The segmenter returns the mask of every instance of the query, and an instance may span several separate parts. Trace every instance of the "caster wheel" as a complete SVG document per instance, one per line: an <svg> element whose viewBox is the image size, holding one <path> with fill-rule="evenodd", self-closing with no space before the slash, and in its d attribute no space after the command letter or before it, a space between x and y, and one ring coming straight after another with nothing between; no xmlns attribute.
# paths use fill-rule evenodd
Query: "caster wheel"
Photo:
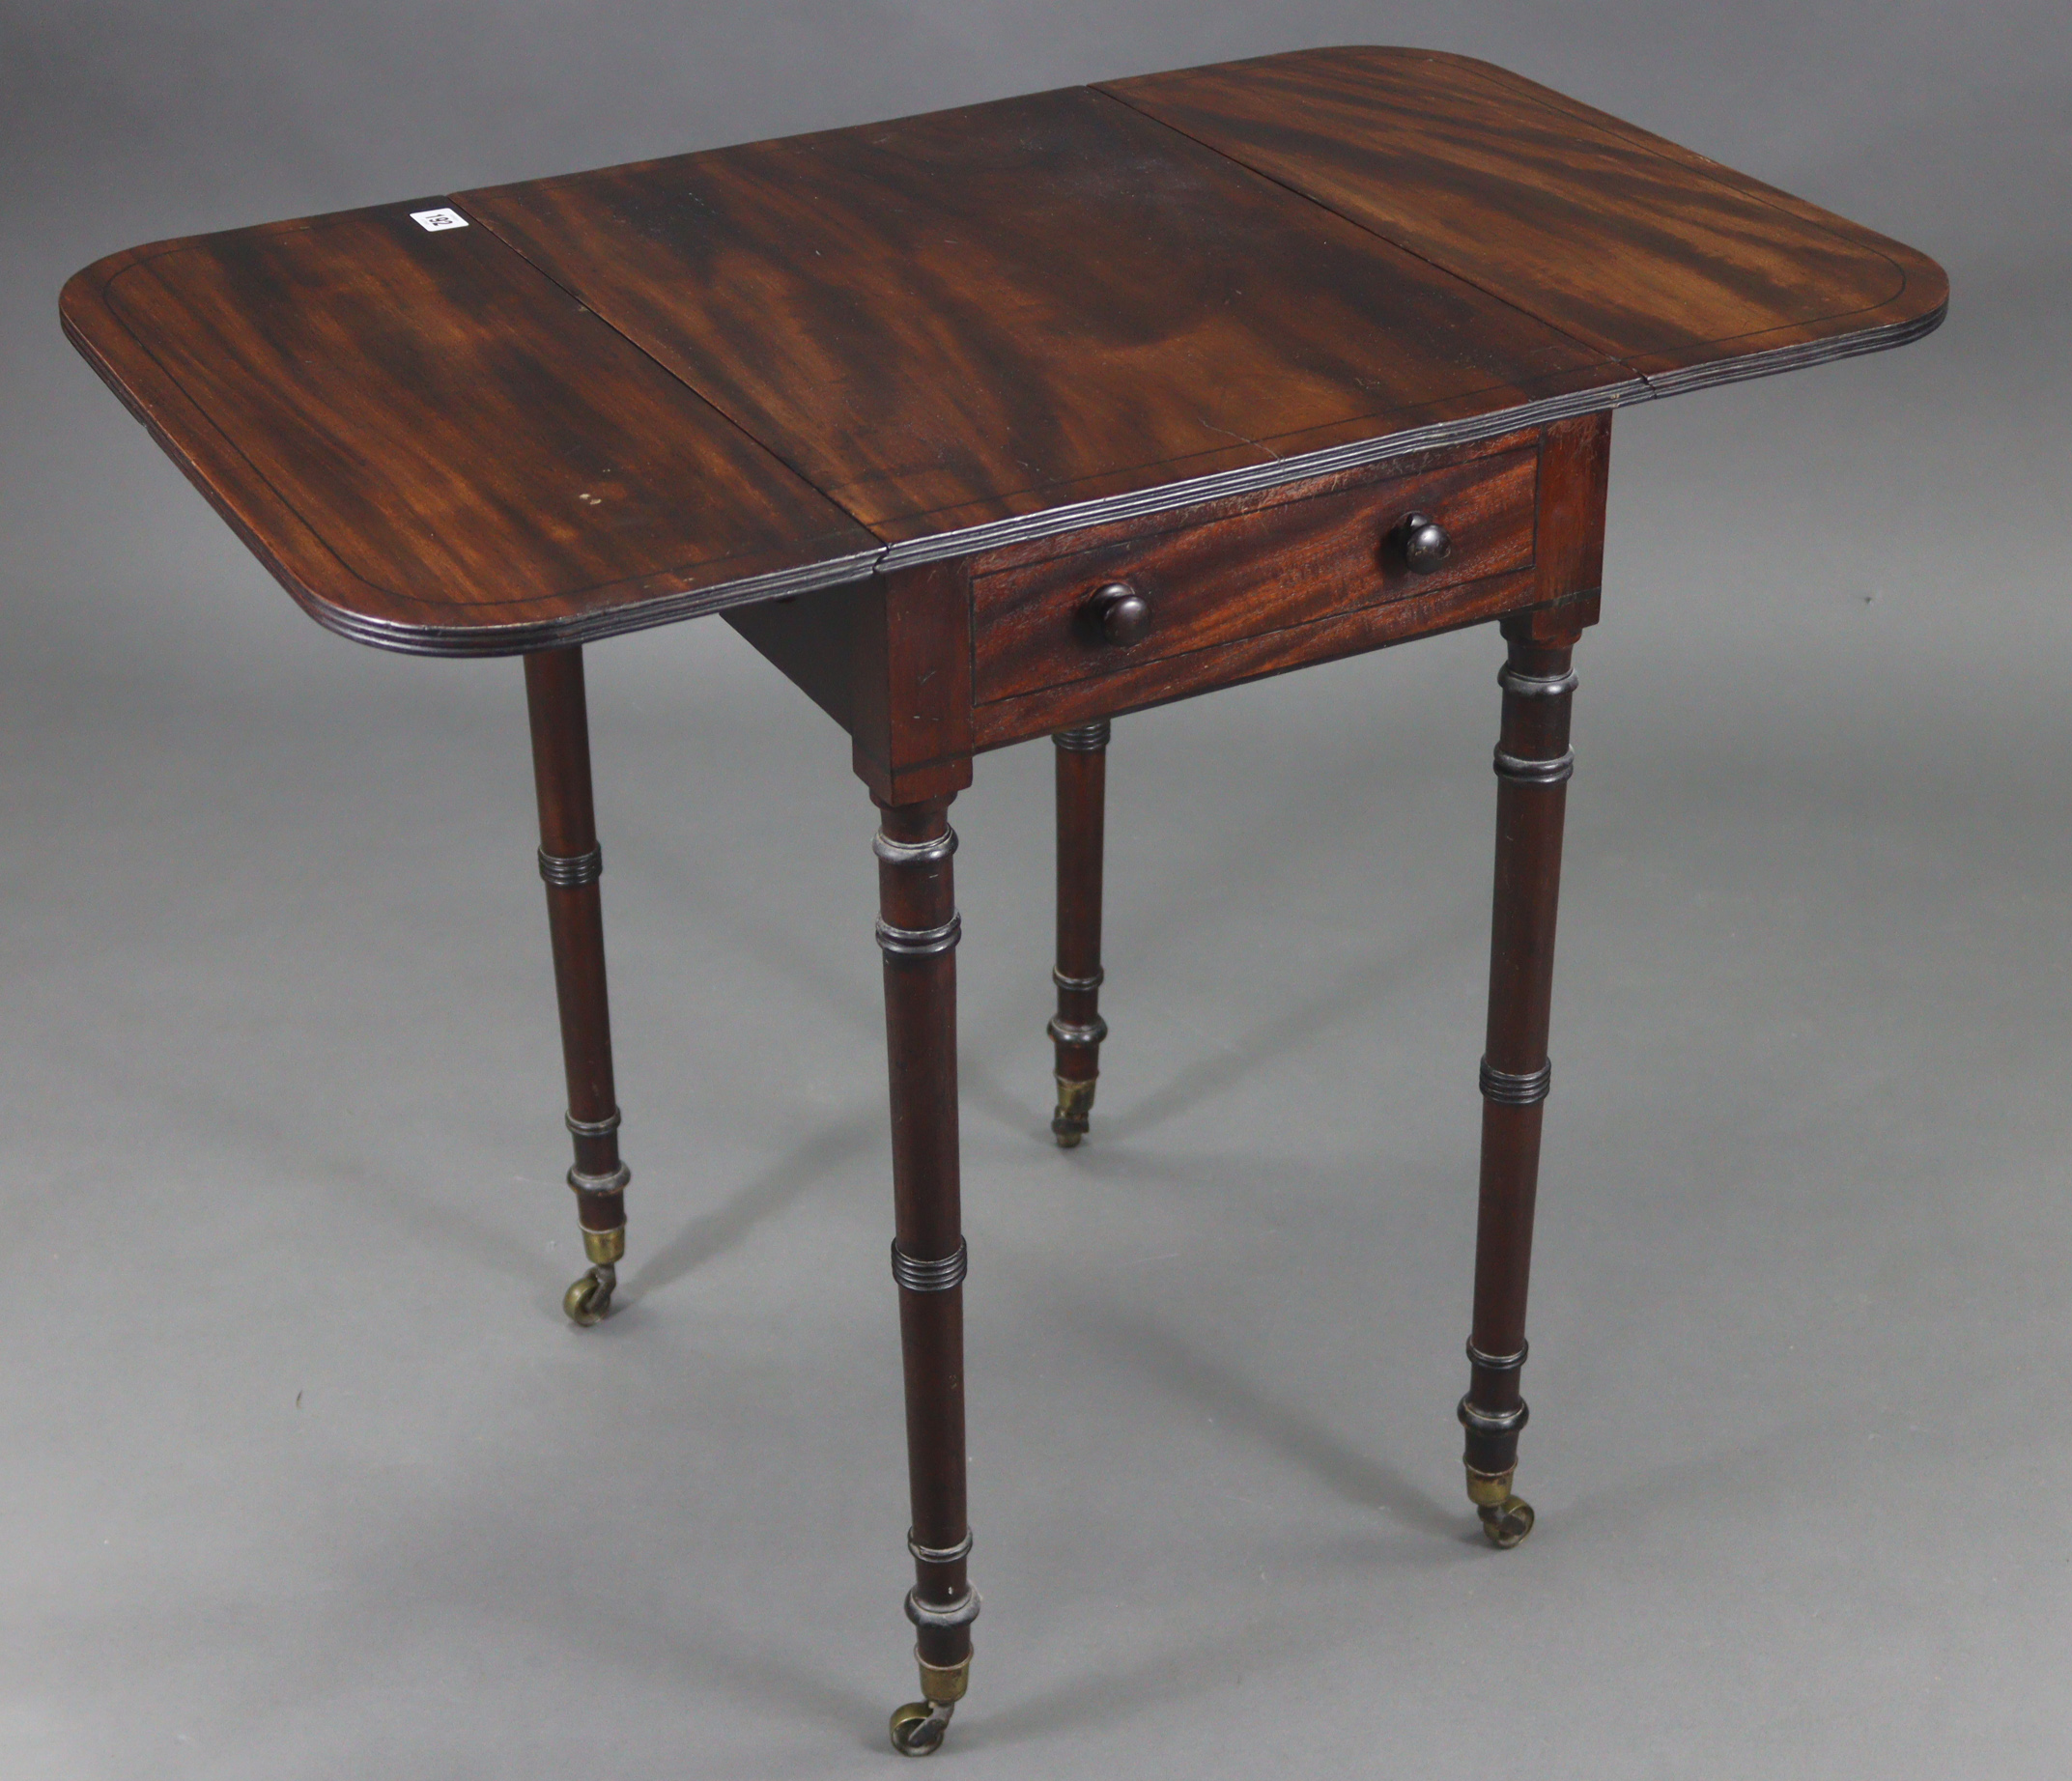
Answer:
<svg viewBox="0 0 2072 1781"><path fill-rule="evenodd" d="M893 1747L902 1755L916 1758L933 1754L942 1745L952 1709L946 1705L932 1706L923 1702L913 1702L900 1707L890 1717L890 1737Z"/></svg>
<svg viewBox="0 0 2072 1781"><path fill-rule="evenodd" d="M1511 1549L1523 1541L1535 1525L1535 1513L1528 1502L1511 1495L1500 1504L1481 1507L1478 1511L1486 1537L1499 1549Z"/></svg>
<svg viewBox="0 0 2072 1781"><path fill-rule="evenodd" d="M1067 1148L1078 1146L1089 1131L1091 1111L1094 1099L1095 1082L1092 1080L1074 1080L1057 1077L1058 1097L1051 1129L1058 1146Z"/></svg>
<svg viewBox="0 0 2072 1781"><path fill-rule="evenodd" d="M600 1264L593 1267L572 1284L564 1296L563 1309L570 1321L581 1327L594 1326L608 1315L615 1286L615 1268L610 1264Z"/></svg>

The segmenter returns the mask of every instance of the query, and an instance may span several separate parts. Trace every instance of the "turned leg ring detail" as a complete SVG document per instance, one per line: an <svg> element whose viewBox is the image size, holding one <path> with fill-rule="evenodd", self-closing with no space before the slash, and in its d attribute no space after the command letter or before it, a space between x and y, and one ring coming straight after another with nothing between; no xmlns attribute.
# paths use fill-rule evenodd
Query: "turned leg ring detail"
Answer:
<svg viewBox="0 0 2072 1781"><path fill-rule="evenodd" d="M895 1239L891 1247L892 1269L896 1282L902 1287L913 1292L941 1292L958 1287L968 1274L968 1242L960 1238L957 1249L947 1257L932 1258L914 1258L903 1251Z"/></svg>
<svg viewBox="0 0 2072 1781"><path fill-rule="evenodd" d="M1537 1070L1520 1073L1507 1072L1494 1067L1485 1058L1480 1064L1478 1076L1479 1089L1485 1099L1500 1105L1530 1106L1546 1101L1550 1089L1551 1062L1545 1062Z"/></svg>

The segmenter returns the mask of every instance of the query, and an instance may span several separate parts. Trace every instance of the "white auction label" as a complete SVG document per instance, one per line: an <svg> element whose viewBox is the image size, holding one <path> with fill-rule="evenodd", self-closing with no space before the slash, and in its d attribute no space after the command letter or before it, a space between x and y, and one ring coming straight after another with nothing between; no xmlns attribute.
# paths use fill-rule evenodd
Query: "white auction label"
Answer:
<svg viewBox="0 0 2072 1781"><path fill-rule="evenodd" d="M436 209L411 213L412 218L429 233L469 226L467 219L451 209Z"/></svg>

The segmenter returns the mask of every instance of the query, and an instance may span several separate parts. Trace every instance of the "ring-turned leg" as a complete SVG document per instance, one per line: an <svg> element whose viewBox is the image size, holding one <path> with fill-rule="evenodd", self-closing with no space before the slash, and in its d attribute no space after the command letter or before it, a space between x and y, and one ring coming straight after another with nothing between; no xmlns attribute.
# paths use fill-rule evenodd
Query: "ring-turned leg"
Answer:
<svg viewBox="0 0 2072 1781"><path fill-rule="evenodd" d="M967 1686L979 1598L968 1580L961 1284L967 1262L960 1217L954 951L960 933L951 862L957 841L947 821L948 798L882 808L882 824L873 845L879 862L880 905L877 938L884 956L895 1224L892 1261L900 1305L912 1522L908 1539L918 1577L905 1608L916 1628L922 1701L900 1708L891 1718L892 1742L903 1755L922 1756L935 1751Z"/></svg>
<svg viewBox="0 0 2072 1781"><path fill-rule="evenodd" d="M1103 975L1100 959L1106 751L1111 724L1102 720L1056 733L1057 893L1057 961L1052 974L1058 992L1058 1009L1047 1030L1054 1042L1057 1102L1051 1129L1060 1147L1076 1146L1088 1131L1098 1073L1099 1047L1108 1031L1096 1004Z"/></svg>
<svg viewBox="0 0 2072 1781"><path fill-rule="evenodd" d="M1470 1385L1458 1409L1464 1428L1467 1492L1491 1541L1500 1548L1516 1546L1533 1528L1533 1510L1513 1493L1519 1436L1528 1415L1519 1381L1526 1355L1525 1316L1543 1109L1551 1076L1547 1048L1566 788L1574 764L1569 743L1573 636L1557 645L1533 640L1528 624L1506 621L1509 660L1501 671L1504 718L1493 763L1499 779L1487 1045L1479 1078L1484 1101Z"/></svg>
<svg viewBox="0 0 2072 1781"><path fill-rule="evenodd" d="M608 1315L625 1244L624 1192L631 1173L619 1156L600 896L601 854L596 837L582 652L577 646L528 653L525 663L541 834L539 867L545 882L568 1093L566 1122L573 1139L575 1161L567 1178L576 1195L588 1269L569 1287L563 1309L577 1325L591 1326Z"/></svg>

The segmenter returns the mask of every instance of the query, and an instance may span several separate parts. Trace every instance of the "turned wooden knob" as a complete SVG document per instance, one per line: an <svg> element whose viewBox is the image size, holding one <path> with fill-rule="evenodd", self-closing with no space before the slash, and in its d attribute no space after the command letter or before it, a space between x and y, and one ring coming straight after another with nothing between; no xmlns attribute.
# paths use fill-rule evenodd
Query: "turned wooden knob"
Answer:
<svg viewBox="0 0 2072 1781"><path fill-rule="evenodd" d="M1089 602L1089 611L1102 637L1116 647L1127 647L1142 641L1150 633L1152 621L1152 609L1148 600L1127 581L1113 581L1097 589Z"/></svg>
<svg viewBox="0 0 2072 1781"><path fill-rule="evenodd" d="M1405 564L1413 573L1428 574L1438 568L1450 554L1452 547L1450 536L1436 521L1422 513L1411 513L1400 523L1397 531Z"/></svg>

